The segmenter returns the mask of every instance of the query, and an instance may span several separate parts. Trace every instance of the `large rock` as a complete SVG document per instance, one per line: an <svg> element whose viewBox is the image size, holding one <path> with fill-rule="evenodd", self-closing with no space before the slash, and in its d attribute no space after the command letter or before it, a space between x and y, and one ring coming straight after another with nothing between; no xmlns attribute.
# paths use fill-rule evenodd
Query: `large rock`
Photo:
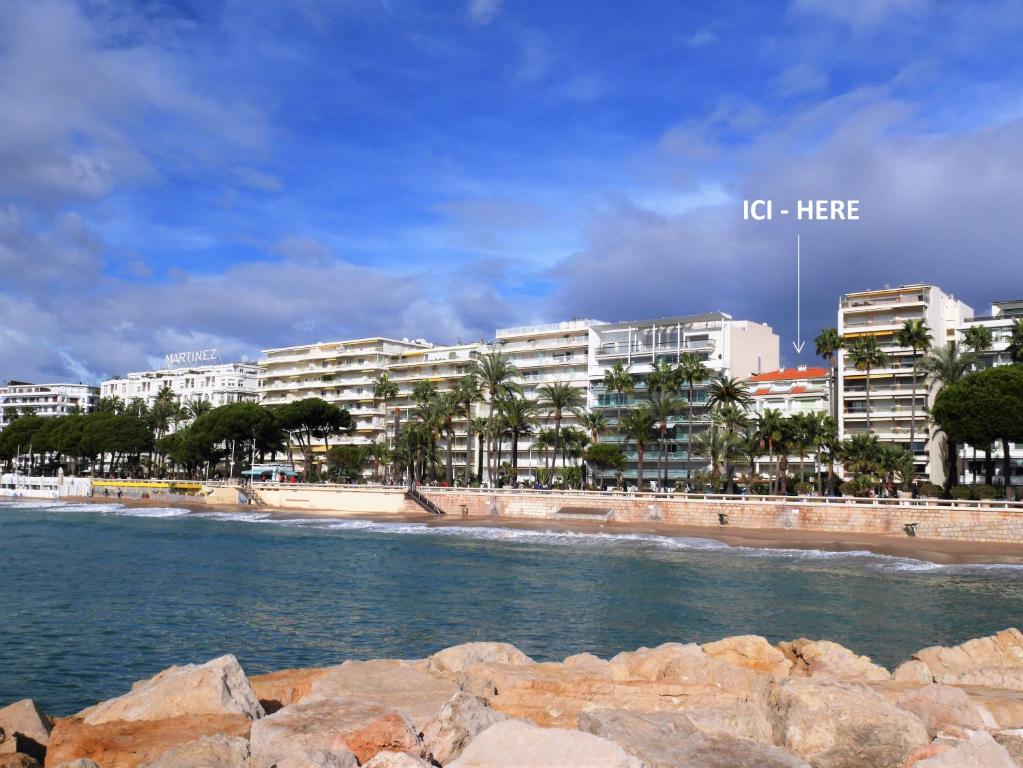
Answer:
<svg viewBox="0 0 1023 768"><path fill-rule="evenodd" d="M1017 764L1005 749L994 740L991 735L985 732L978 731L972 733L958 745L949 747L930 757L908 763L906 768L968 768L1017 768Z"/></svg>
<svg viewBox="0 0 1023 768"><path fill-rule="evenodd" d="M77 759L61 764L55 768L102 768L95 762L88 759Z"/></svg>
<svg viewBox="0 0 1023 768"><path fill-rule="evenodd" d="M421 734L425 747L432 755L434 760L443 765L458 757L469 742L480 733L495 723L507 719L507 716L490 708L484 699L465 692L459 692L444 705L434 718L425 725Z"/></svg>
<svg viewBox="0 0 1023 768"><path fill-rule="evenodd" d="M862 685L792 678L783 682L776 690L774 700L779 744L797 754L816 768L899 768L907 757L930 740L928 732L916 716L889 703L879 694Z"/></svg>
<svg viewBox="0 0 1023 768"><path fill-rule="evenodd" d="M591 734L573 730L540 727L515 720L508 720L491 726L472 741L459 758L444 768L598 768L644 768L641 760L629 754L618 744Z"/></svg>
<svg viewBox="0 0 1023 768"><path fill-rule="evenodd" d="M791 752L748 739L738 738L723 734L709 734L702 732L687 714L666 712L642 713L617 710L598 710L581 713L578 720L580 730L614 741L631 754L641 759L647 768L809 768L808 764Z"/></svg>
<svg viewBox="0 0 1023 768"><path fill-rule="evenodd" d="M996 742L1003 746L1010 755L1019 765L1023 765L1023 729L1011 729L997 732L993 735Z"/></svg>
<svg viewBox="0 0 1023 768"><path fill-rule="evenodd" d="M308 668L306 669L285 669L262 675L250 676L249 681L251 688L265 710L269 714L277 711L283 707L298 703L311 691L313 685L329 672L332 668Z"/></svg>
<svg viewBox="0 0 1023 768"><path fill-rule="evenodd" d="M302 702L283 709L254 723L250 735L251 768L282 768L309 764L329 766L332 760L341 766L356 765L367 761L381 751L409 752L418 757L426 758L427 754L407 714L391 708L351 698L315 699L307 698Z"/></svg>
<svg viewBox="0 0 1023 768"><path fill-rule="evenodd" d="M136 768L155 761L168 751L204 737L220 734L246 737L253 722L247 716L235 714L231 715L199 715L185 716L156 721L113 721L90 726L78 717L58 719L54 725L47 754L47 765L57 765L77 759L93 760L104 768Z"/></svg>
<svg viewBox="0 0 1023 768"><path fill-rule="evenodd" d="M8 739L17 734L31 740L44 747L48 744L50 733L52 729L52 722L31 699L23 699L0 709L0 728L6 735Z"/></svg>
<svg viewBox="0 0 1023 768"><path fill-rule="evenodd" d="M914 658L926 664L934 680L944 684L980 685L1023 690L1023 634L1017 629L1012 628L987 637L973 639L951 648L936 646L923 649L914 654Z"/></svg>
<svg viewBox="0 0 1023 768"><path fill-rule="evenodd" d="M927 729L932 738L948 728L974 730L994 730L999 727L991 713L971 700L963 689L934 684L930 684L906 694L896 701L899 707L916 715Z"/></svg>
<svg viewBox="0 0 1023 768"><path fill-rule="evenodd" d="M485 642L471 642L447 648L434 654L427 659L427 670L434 674L452 676L457 675L475 664L501 664L518 665L532 663L532 660L513 645L507 643Z"/></svg>
<svg viewBox="0 0 1023 768"><path fill-rule="evenodd" d="M892 678L895 682L925 685L929 684L933 682L933 677L929 669L925 663L916 659L912 659L903 663L896 668L892 674Z"/></svg>
<svg viewBox="0 0 1023 768"><path fill-rule="evenodd" d="M249 760L249 746L246 738L219 735L209 736L190 742L166 752L156 760L147 764L144 768L248 768Z"/></svg>
<svg viewBox="0 0 1023 768"><path fill-rule="evenodd" d="M380 752L373 758L362 766L362 768L432 768L431 764L425 761L405 753L385 752Z"/></svg>
<svg viewBox="0 0 1023 768"><path fill-rule="evenodd" d="M437 677L427 672L427 661L371 660L367 661L349 661L328 670L326 674L315 681L303 702L321 699L353 698L385 707L399 709L410 716L417 730L421 729L460 688L454 681Z"/></svg>
<svg viewBox="0 0 1023 768"><path fill-rule="evenodd" d="M544 726L575 727L578 713L595 709L623 709L635 711L687 711L712 730L727 730L772 744L773 734L768 714L770 692L774 682L769 674L735 666L707 655L696 645L670 644L616 656L610 663L610 670L592 668L592 663L568 666L563 664L536 664L518 665L480 664L470 667L463 675L463 688L488 700L493 708L512 717L523 718Z"/></svg>
<svg viewBox="0 0 1023 768"><path fill-rule="evenodd" d="M96 725L116 721L155 721L182 716L207 715L241 715L252 720L263 716L264 712L242 669L233 655L226 655L200 665L173 666L146 680L136 682L129 693L83 710L78 716L88 725Z"/></svg>
<svg viewBox="0 0 1023 768"><path fill-rule="evenodd" d="M868 657L859 655L839 644L830 641L801 639L780 643L778 648L793 663L792 674L798 676L823 678L841 681L882 681L891 679L891 674L885 669L873 663Z"/></svg>
<svg viewBox="0 0 1023 768"><path fill-rule="evenodd" d="M709 656L742 667L766 672L778 679L788 676L792 663L784 653L760 636L746 635L725 638L719 641L702 644L701 648Z"/></svg>
<svg viewBox="0 0 1023 768"><path fill-rule="evenodd" d="M0 754L0 768L40 768L40 763L34 758L29 755L22 753L11 753L7 754Z"/></svg>

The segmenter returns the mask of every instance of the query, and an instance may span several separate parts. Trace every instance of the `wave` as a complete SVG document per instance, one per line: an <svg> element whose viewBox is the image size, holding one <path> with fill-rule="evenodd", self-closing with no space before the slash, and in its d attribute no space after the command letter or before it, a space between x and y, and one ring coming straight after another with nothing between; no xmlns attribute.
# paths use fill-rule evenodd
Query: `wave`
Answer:
<svg viewBox="0 0 1023 768"><path fill-rule="evenodd" d="M22 499L17 501L0 501L0 509L34 509L47 512L88 512L138 518L194 518L221 522L248 523L345 533L437 537L470 541L501 542L585 548L613 548L619 551L660 552L725 553L757 560L769 560L776 563L806 564L811 562L855 564L870 570L901 573L960 572L1023 574L1023 564L997 563L936 563L904 556L887 555L863 550L836 551L811 548L773 548L730 545L715 539L640 533L613 533L514 528L494 526L431 525L420 523L314 517L279 517L269 512L243 511L232 512L210 511L194 511L179 507L130 507L120 503L104 504Z"/></svg>

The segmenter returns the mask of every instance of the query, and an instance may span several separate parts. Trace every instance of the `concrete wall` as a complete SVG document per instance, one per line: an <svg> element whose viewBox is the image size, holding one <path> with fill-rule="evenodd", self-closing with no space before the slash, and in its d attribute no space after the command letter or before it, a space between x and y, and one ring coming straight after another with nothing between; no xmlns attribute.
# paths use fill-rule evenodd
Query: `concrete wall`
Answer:
<svg viewBox="0 0 1023 768"><path fill-rule="evenodd" d="M984 542L1023 543L1023 509L1015 510L917 505L791 502L783 500L701 500L618 494L599 494L536 492L494 493L422 488L424 493L450 516L489 516L543 519L578 519L587 518L620 522L662 523L702 527L719 527L719 514L726 514L730 528L779 529L906 536L904 525L917 522L917 537L924 538Z"/></svg>
<svg viewBox="0 0 1023 768"><path fill-rule="evenodd" d="M256 484L254 488L260 503L267 506L283 509L313 510L359 514L382 514L423 511L419 506L407 502L403 489L304 485L292 485Z"/></svg>

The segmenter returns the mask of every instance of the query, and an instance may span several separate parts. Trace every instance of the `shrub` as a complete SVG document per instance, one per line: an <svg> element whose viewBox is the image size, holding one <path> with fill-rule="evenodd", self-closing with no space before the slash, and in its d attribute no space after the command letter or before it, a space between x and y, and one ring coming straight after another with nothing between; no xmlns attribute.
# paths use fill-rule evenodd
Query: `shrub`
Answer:
<svg viewBox="0 0 1023 768"><path fill-rule="evenodd" d="M1002 489L997 488L993 485L983 485L975 486L975 497L978 499L987 500L1001 498L1004 496Z"/></svg>
<svg viewBox="0 0 1023 768"><path fill-rule="evenodd" d="M920 495L929 498L944 498L944 489L939 485L925 481L920 487Z"/></svg>
<svg viewBox="0 0 1023 768"><path fill-rule="evenodd" d="M976 498L973 487L966 485L958 485L952 488L952 498L959 500L970 500Z"/></svg>
<svg viewBox="0 0 1023 768"><path fill-rule="evenodd" d="M874 477L867 475L860 475L842 484L841 488L842 494L860 497L868 497L875 488L877 481Z"/></svg>
<svg viewBox="0 0 1023 768"><path fill-rule="evenodd" d="M808 482L802 480L795 483L794 490L797 495L807 495L813 491L813 486Z"/></svg>

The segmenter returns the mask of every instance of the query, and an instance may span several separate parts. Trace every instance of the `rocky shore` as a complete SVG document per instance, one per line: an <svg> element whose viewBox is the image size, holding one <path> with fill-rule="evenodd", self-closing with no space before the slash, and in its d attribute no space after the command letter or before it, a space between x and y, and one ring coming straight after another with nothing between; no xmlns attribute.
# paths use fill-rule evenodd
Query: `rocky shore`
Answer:
<svg viewBox="0 0 1023 768"><path fill-rule="evenodd" d="M807 768L1018 768L1023 766L1023 633L1011 629L952 647L925 647L892 672L830 641L800 639L775 645L758 636L731 637L702 645L674 643L622 653L608 660L582 653L556 663L537 663L508 643L473 643L451 647L422 660L346 661L335 666L248 676L230 654L199 665L176 666L135 684L130 691L68 717L50 718L28 699L0 708L0 768L326 768Z"/></svg>

